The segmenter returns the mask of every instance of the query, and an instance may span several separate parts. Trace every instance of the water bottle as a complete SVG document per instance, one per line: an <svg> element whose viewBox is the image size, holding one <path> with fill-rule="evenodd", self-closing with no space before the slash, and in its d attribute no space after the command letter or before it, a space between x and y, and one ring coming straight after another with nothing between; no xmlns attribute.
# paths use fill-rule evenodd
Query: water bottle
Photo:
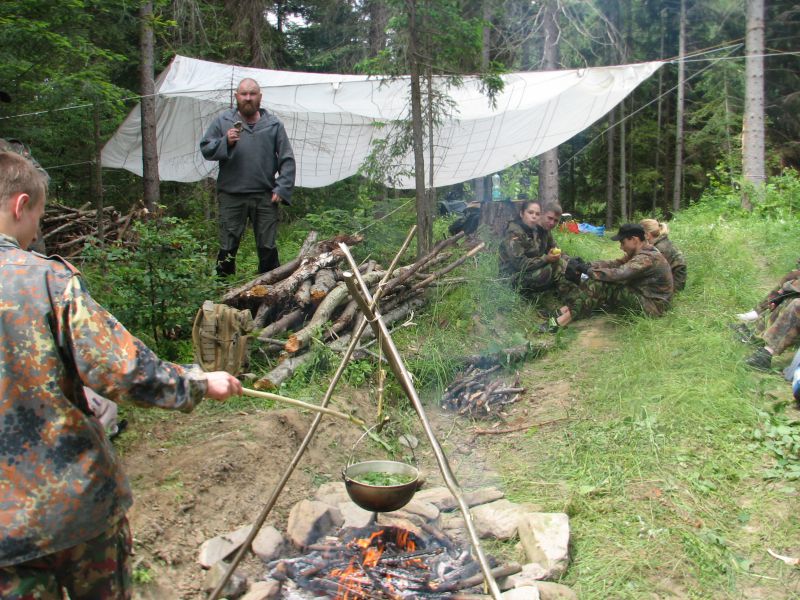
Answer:
<svg viewBox="0 0 800 600"><path fill-rule="evenodd" d="M501 182L501 178L499 174L495 173L492 177L492 201L502 201Z"/></svg>

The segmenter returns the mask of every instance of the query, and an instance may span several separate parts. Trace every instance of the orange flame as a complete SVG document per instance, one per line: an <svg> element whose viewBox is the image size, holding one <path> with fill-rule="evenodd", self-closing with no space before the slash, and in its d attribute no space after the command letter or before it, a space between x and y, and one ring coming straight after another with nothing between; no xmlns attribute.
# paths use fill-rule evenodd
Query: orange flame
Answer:
<svg viewBox="0 0 800 600"><path fill-rule="evenodd" d="M370 578L365 569L374 567L378 564L385 549L382 537L385 533L384 528L371 533L369 537L357 539L350 543L361 550L361 559L360 564L354 557L345 569L333 569L330 574L333 578L338 578L339 586L336 600L356 600L370 596L365 586L371 586ZM396 537L396 545L406 551L416 551L416 544L410 537L410 532L406 530L397 530ZM421 567L424 563L419 559L409 559L408 564L418 563ZM394 592L394 587L388 580L385 584L389 591Z"/></svg>

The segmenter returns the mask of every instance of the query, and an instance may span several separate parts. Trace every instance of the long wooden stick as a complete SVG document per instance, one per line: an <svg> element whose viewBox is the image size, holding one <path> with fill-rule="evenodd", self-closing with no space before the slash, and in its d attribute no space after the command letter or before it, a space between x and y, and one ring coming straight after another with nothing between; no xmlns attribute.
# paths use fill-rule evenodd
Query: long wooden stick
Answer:
<svg viewBox="0 0 800 600"><path fill-rule="evenodd" d="M262 398L277 401L320 413L348 420L362 428L366 423L360 418L328 408L279 395L255 390L247 388L243 388L243 395L248 396Z"/></svg>
<svg viewBox="0 0 800 600"><path fill-rule="evenodd" d="M276 503L278 498L311 441L323 417L322 413L318 413L314 418L311 425L293 458L255 522L250 532L215 588L211 593L208 600L217 600L223 588L250 547L254 539L260 530L270 512ZM363 333L367 326L367 319L363 317L352 333L350 344L346 350L339 365L330 382L321 402L322 407L327 405ZM409 232L401 250L402 251L408 246L416 230L414 225ZM380 295L380 289L376 294L376 300ZM387 277L391 275L391 270L387 273Z"/></svg>

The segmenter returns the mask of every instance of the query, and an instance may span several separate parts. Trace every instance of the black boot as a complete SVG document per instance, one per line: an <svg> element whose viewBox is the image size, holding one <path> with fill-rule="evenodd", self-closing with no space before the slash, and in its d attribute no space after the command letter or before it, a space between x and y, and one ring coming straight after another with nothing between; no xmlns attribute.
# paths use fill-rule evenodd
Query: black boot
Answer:
<svg viewBox="0 0 800 600"><path fill-rule="evenodd" d="M279 258L277 248L258 248L257 251L259 260L258 271L260 273L265 273L274 269L280 266Z"/></svg>
<svg viewBox="0 0 800 600"><path fill-rule="evenodd" d="M235 257L237 253L225 250L220 250L217 257L216 270L218 277L223 278L234 275L236 270L236 266Z"/></svg>

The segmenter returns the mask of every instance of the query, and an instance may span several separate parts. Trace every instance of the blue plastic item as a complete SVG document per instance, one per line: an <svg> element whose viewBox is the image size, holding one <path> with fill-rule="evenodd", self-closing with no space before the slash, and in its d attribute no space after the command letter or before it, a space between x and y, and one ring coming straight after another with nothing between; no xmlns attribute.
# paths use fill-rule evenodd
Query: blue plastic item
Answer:
<svg viewBox="0 0 800 600"><path fill-rule="evenodd" d="M604 236L605 230L605 226L597 226L586 223L579 223L579 231L582 233L591 233L601 237Z"/></svg>
<svg viewBox="0 0 800 600"><path fill-rule="evenodd" d="M491 180L492 178L492 201L501 201L502 199L501 178L499 174L493 174Z"/></svg>

